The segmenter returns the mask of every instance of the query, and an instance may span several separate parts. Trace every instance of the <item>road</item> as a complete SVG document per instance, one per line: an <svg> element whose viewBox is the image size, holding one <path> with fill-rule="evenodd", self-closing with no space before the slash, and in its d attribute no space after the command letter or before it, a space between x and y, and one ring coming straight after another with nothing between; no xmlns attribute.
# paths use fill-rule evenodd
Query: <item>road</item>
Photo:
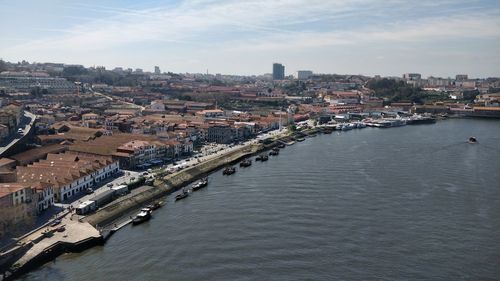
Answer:
<svg viewBox="0 0 500 281"><path fill-rule="evenodd" d="M28 134L34 124L36 117L36 115L31 113L32 112L24 111L23 115L21 118L20 123L13 134L10 135L8 140L5 142L9 142L7 143L2 143L2 145L0 148L0 156L1 156L10 148L14 145L27 134ZM22 129L23 133L17 133L18 129Z"/></svg>
<svg viewBox="0 0 500 281"><path fill-rule="evenodd" d="M217 157L230 152L251 144L255 144L259 142L259 140L282 135L287 132L286 128L281 130L276 130L265 133L260 135L255 139L249 140L237 145L213 144L208 144L201 148L200 152L197 156L182 160L178 160L177 164L184 163L190 167L192 166ZM169 164L161 168L168 170L176 165L174 164Z"/></svg>

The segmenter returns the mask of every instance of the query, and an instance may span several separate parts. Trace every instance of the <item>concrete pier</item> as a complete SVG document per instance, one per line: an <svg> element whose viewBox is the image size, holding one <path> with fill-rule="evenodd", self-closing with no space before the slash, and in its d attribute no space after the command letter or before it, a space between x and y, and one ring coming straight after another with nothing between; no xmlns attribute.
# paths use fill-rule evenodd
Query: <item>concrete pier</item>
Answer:
<svg viewBox="0 0 500 281"><path fill-rule="evenodd" d="M97 244L102 243L102 237L99 231L87 222L80 222L76 220L72 220L69 215L61 219L61 223L56 226L42 228L21 239L17 244L24 245L30 244L32 246L21 257L14 262L8 271L4 272L4 279L0 278L2 280L8 280L17 276L38 265L55 258L59 255L65 252L79 252ZM57 231L63 227L65 231Z"/></svg>

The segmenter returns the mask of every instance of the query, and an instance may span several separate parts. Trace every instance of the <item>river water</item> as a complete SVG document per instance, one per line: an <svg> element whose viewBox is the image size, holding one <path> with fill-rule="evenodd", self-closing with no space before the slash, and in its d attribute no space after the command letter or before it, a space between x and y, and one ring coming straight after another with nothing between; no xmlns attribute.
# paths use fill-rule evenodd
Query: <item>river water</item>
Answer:
<svg viewBox="0 0 500 281"><path fill-rule="evenodd" d="M500 122L493 120L454 119L441 121L436 124L383 129L369 128L319 136L283 149L279 155L264 163L254 162L250 168L239 168L233 176L222 176L220 171L211 175L208 187L192 194L185 200L174 202L172 196L167 197L167 205L155 212L151 221L138 226L128 226L118 232L102 247L97 247L78 254L66 254L19 279L26 280L245 280L500 280ZM466 144L468 136L477 136L479 144Z"/></svg>

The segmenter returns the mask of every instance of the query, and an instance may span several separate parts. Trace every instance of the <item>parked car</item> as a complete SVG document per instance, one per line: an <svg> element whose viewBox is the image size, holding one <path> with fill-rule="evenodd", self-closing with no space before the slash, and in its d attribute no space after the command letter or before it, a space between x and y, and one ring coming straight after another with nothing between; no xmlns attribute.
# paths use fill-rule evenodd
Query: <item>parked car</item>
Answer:
<svg viewBox="0 0 500 281"><path fill-rule="evenodd" d="M55 220L51 223L50 224L51 228L52 227L59 225L61 223L61 219L57 219Z"/></svg>

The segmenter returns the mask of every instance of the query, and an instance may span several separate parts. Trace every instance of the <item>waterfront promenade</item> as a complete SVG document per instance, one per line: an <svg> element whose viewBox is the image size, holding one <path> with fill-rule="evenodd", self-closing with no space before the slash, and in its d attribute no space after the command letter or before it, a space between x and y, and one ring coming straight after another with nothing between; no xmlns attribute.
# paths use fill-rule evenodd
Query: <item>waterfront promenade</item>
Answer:
<svg viewBox="0 0 500 281"><path fill-rule="evenodd" d="M180 171L160 178L155 181L155 186L144 186L132 191L130 194L126 195L102 208L92 214L81 219L95 226L103 227L133 210L139 208L150 201L169 194L182 187L224 166L229 165L243 158L254 154L265 148L261 145L257 144L248 144L241 147L227 150L218 155Z"/></svg>

